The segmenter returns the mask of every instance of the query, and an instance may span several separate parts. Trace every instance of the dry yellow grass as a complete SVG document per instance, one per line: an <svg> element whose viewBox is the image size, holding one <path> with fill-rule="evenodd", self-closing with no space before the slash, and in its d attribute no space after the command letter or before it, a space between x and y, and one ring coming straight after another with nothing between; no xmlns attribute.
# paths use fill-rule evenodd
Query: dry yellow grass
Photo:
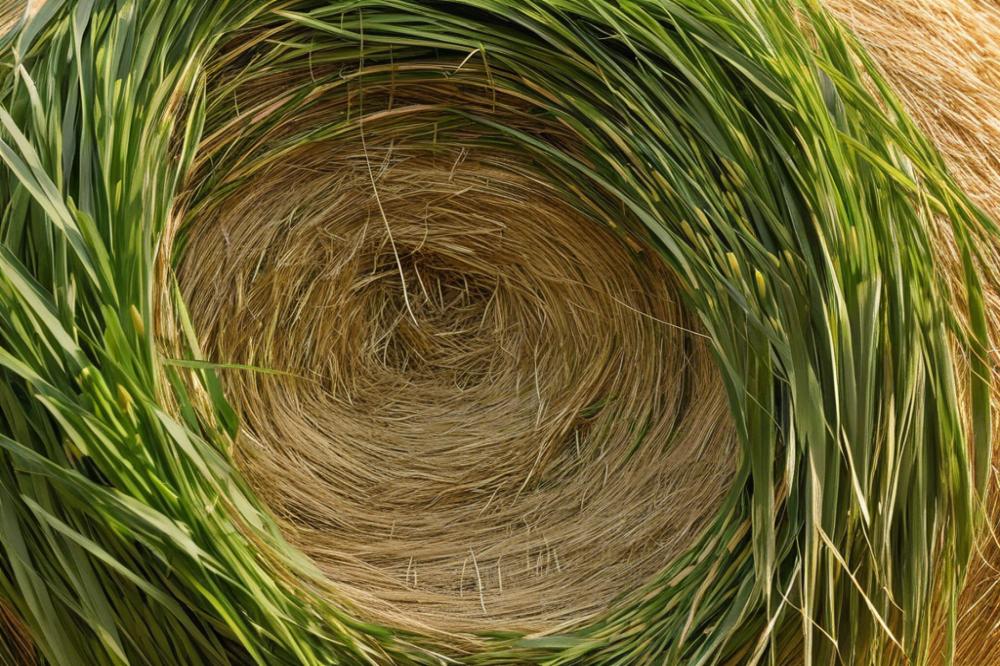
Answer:
<svg viewBox="0 0 1000 666"><path fill-rule="evenodd" d="M23 14L26 8L31 12L35 12L43 5L44 0L30 0L26 3L22 0L0 0L0 34L4 33L14 25Z"/></svg>
<svg viewBox="0 0 1000 666"><path fill-rule="evenodd" d="M17 614L11 608L0 602L0 635L7 646L18 661L18 663L10 666L33 666L39 662L30 634Z"/></svg>
<svg viewBox="0 0 1000 666"><path fill-rule="evenodd" d="M229 371L226 388L245 423L237 454L252 485L281 519L286 533L368 616L399 626L448 633L504 628L537 631L579 624L645 581L691 542L714 514L735 469L735 438L722 385L705 341L676 298L674 279L658 257L636 252L604 227L576 212L570 202L513 155L436 136L434 103L450 96L458 107L491 109L507 125L558 137L558 125L546 126L512 100L471 84L488 73L468 64L458 76L384 88L366 83L362 130L287 155L187 222L178 277L207 357L280 370L289 377ZM283 86L278 80L241 94L240 108L251 108ZM332 104L308 122L344 116L344 107ZM301 128L298 119L273 131L272 137Z"/></svg>

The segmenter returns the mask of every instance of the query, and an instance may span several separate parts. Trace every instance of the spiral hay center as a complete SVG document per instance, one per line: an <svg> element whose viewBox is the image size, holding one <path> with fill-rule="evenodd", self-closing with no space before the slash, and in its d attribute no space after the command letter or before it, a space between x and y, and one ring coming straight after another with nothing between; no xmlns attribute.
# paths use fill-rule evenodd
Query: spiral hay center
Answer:
<svg viewBox="0 0 1000 666"><path fill-rule="evenodd" d="M655 252L626 241L580 211L537 166L508 150L468 142L414 139L434 130L432 121L404 103L405 131L371 113L338 138L291 151L240 185L224 202L190 221L178 276L209 359L266 368L281 374L231 370L225 374L227 393L243 419L238 458L253 487L280 518L288 538L314 560L331 580L369 614L398 625L453 632L505 628L539 630L581 622L637 588L687 546L716 511L735 468L734 438L724 393L704 336L682 305L674 278Z"/></svg>

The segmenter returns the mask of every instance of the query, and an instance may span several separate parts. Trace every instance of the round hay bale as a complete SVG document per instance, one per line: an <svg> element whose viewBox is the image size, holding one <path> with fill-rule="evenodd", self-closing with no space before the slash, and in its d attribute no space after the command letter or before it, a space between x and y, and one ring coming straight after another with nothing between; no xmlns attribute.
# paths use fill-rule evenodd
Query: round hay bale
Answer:
<svg viewBox="0 0 1000 666"><path fill-rule="evenodd" d="M964 659L993 649L973 646L972 606L991 598L981 557L992 446L991 325L996 321L995 224L954 183L943 161L889 90L893 60L874 61L814 1L550 2L380 0L188 3L52 2L11 34L0 81L0 362L1 621L24 627L45 660L57 663L802 663L931 663L958 648Z"/></svg>
<svg viewBox="0 0 1000 666"><path fill-rule="evenodd" d="M533 631L580 623L643 582L692 543L719 505L736 469L735 437L722 386L703 333L680 301L676 281L660 257L638 252L575 208L542 173L516 156L515 147L481 146L490 135L477 125L440 127L442 99L552 137L559 128L538 126L514 100L482 93L485 72L470 65L444 81L422 79L385 89L364 83L365 115L351 119L340 103L324 109L313 122L342 136L273 158L270 151L238 164L241 171L255 172L228 196L210 200L178 231L183 245L176 275L207 358L276 370L280 376L228 371L224 387L243 423L236 458L257 493L280 518L290 540L365 608L398 625L468 633L500 626ZM236 131L211 148L219 155L241 138ZM457 63L434 63L431 70L451 72ZM257 84L271 96L281 81Z"/></svg>

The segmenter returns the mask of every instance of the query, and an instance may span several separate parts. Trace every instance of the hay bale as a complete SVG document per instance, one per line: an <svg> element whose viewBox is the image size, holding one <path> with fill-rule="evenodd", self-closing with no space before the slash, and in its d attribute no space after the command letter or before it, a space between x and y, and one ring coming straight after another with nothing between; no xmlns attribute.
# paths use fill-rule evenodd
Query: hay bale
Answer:
<svg viewBox="0 0 1000 666"><path fill-rule="evenodd" d="M481 2L323 7L302 0L263 13L253 3L198 7L153 2L124 9L99 0L87 23L111 48L80 47L70 9L58 10L0 96L9 109L1 186L11 202L3 216L0 343L13 349L0 402L0 501L12 537L0 577L47 659L192 661L443 663L445 656L480 663L799 660L922 664L949 648L949 619L982 523L975 512L989 472L985 325L999 320L992 224L953 186L934 152L836 26L807 2L655 4L570 3L561 9ZM968 140L970 112L992 102L968 96L990 74L963 68L947 92L966 107L924 113L924 79L907 80L876 8L842 2L834 7L862 35L979 200L991 206L990 163L970 164L989 139ZM988 554L975 560L958 627L961 660L993 654L981 615L993 597ZM27 581L27 554L52 575L55 600ZM900 25L925 25L930 6L919 5ZM69 119L40 124L42 107ZM59 53L70 53L78 68L63 72ZM79 108L82 140L69 142ZM159 633L134 618L166 621Z"/></svg>
<svg viewBox="0 0 1000 666"><path fill-rule="evenodd" d="M273 369L286 375L265 377L237 370L227 373L225 387L244 424L237 448L241 468L297 546L369 613L392 625L454 633L506 628L530 632L582 624L621 595L635 590L694 541L718 507L736 470L736 444L723 388L703 333L679 300L674 277L658 256L638 253L585 215L516 156L476 145L477 136L426 144L410 137L431 132L440 115L429 102L461 95L476 67L442 85L396 85L390 101L405 121L394 123L388 93L367 85L363 142L356 131L288 154L258 171L231 195L208 203L184 228L182 259L160 255L178 266L178 280L207 357ZM499 95L462 99L464 109L517 103ZM333 105L313 122L336 124L344 109ZM671 443L670 447L638 446L644 439ZM211 152L220 155L237 134Z"/></svg>

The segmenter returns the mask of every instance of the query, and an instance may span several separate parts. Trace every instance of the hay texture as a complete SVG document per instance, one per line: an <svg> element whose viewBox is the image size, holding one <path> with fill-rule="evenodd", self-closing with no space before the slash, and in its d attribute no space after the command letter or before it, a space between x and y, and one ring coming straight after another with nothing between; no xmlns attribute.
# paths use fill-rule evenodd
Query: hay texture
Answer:
<svg viewBox="0 0 1000 666"><path fill-rule="evenodd" d="M828 0L830 10L858 35L910 112L935 143L957 181L994 220L1000 220L1000 8L995 3L976 0L857 2L845 0ZM957 663L970 665L1000 663L1000 546L996 538L1000 524L1000 494L993 492L988 502L989 527L982 536L960 602ZM1000 263L1000 248L994 235L982 248L987 257L986 309L993 341L1000 338L1000 276L995 272ZM992 409L996 414L1000 389L999 377L994 370ZM945 253L951 252L951 241L944 233L939 244ZM998 459L1000 440L994 440L994 460ZM997 480L995 464L992 483L995 489Z"/></svg>
<svg viewBox="0 0 1000 666"><path fill-rule="evenodd" d="M369 118L344 138L293 152L255 173L231 196L212 202L186 226L177 276L207 357L288 373L277 377L237 371L226 373L226 391L241 415L240 465L263 500L281 518L290 540L371 611L373 601L392 622L454 632L505 627L536 631L581 622L642 583L690 544L718 506L735 470L735 437L720 379L699 326L680 303L674 278L659 257L634 251L618 237L576 212L551 184L511 155L476 145L477 136L429 140L440 115L428 102L451 98L464 108L480 108L511 123L530 122L513 103L462 88L477 68L470 65L444 85L426 79L394 87L392 102L378 84L364 87ZM324 109L317 123L335 123L347 114L339 105Z"/></svg>
<svg viewBox="0 0 1000 666"><path fill-rule="evenodd" d="M0 96L0 605L0 658L13 663L730 664L982 664L1000 660L996 471L992 413L1000 403L991 354L1000 333L997 229L1000 195L999 11L974 0L911 3L807 0L476 1L69 1L21 10L4 4Z"/></svg>

